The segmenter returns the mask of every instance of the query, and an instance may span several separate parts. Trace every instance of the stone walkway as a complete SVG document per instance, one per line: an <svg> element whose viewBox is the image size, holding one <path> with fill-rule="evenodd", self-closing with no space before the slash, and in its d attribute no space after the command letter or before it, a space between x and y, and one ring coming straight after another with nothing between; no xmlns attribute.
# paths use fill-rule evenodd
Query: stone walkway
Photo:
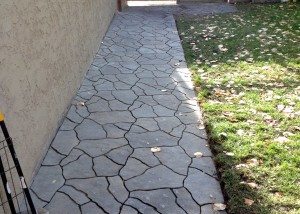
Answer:
<svg viewBox="0 0 300 214"><path fill-rule="evenodd" d="M196 213L208 214L213 213L212 204L224 202L212 157L212 154L208 146L206 133L203 127L199 108L196 101L190 74L185 63L183 52L173 16L163 10L145 11L135 8L116 15L67 115L54 140L31 187L36 207L45 207L52 214L83 214L120 213L124 214L145 213L161 213L165 214ZM161 152L152 152L153 147L159 147ZM196 158L195 153L203 154Z"/></svg>

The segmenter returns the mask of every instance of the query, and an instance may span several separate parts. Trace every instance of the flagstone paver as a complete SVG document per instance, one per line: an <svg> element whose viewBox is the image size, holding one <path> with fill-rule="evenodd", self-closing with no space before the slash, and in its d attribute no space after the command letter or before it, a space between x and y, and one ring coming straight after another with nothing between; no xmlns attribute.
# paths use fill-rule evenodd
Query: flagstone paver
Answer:
<svg viewBox="0 0 300 214"><path fill-rule="evenodd" d="M202 124L202 120L193 89L191 77L186 65L180 41L172 13L183 10L178 7L150 7L148 8L129 8L124 12L116 15L90 68L67 115L54 140L31 187L36 203L43 206L52 213L111 213L131 214L138 213L193 213L219 213L212 210L212 204L224 202L211 152L208 146L207 136ZM155 153L151 152L151 147L160 147L162 151ZM201 152L204 157L195 157L195 152Z"/></svg>

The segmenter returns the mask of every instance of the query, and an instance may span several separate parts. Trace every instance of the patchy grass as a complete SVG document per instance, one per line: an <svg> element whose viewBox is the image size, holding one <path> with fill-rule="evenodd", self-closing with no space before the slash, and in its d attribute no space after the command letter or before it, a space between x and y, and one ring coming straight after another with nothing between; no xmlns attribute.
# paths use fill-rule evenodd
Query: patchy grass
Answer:
<svg viewBox="0 0 300 214"><path fill-rule="evenodd" d="M239 13L207 16L199 17L192 20L178 20L178 27L182 38L187 62L192 71L199 100L204 111L204 115L208 130L210 134L212 147L216 154L216 161L227 198L227 205L229 213L238 213L242 214L255 213L300 213L300 3L287 3L286 4L238 5Z"/></svg>

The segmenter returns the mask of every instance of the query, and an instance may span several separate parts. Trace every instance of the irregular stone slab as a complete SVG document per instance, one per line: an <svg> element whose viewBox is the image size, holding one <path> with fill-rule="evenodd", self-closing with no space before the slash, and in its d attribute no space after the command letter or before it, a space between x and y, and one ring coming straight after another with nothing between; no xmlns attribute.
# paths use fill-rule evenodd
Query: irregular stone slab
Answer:
<svg viewBox="0 0 300 214"><path fill-rule="evenodd" d="M177 107L181 104L181 100L180 102L174 95L157 95L153 96L153 99L159 103L159 104L163 106L171 109L176 111L179 108Z"/></svg>
<svg viewBox="0 0 300 214"><path fill-rule="evenodd" d="M77 149L73 149L69 155L61 161L60 165L63 166L78 159L83 153L82 151Z"/></svg>
<svg viewBox="0 0 300 214"><path fill-rule="evenodd" d="M117 91L112 91L112 93L115 98L116 99L126 104L131 105L133 104L134 100L138 99L137 98L137 95L131 90L119 90Z"/></svg>
<svg viewBox="0 0 300 214"><path fill-rule="evenodd" d="M117 100L111 100L113 101L109 101L109 106L112 111L124 111L128 110L129 106L129 105L123 103Z"/></svg>
<svg viewBox="0 0 300 214"><path fill-rule="evenodd" d="M108 81L103 81L105 82L95 85L95 90L96 88L97 92L101 91L110 90L115 90L114 85L112 82Z"/></svg>
<svg viewBox="0 0 300 214"><path fill-rule="evenodd" d="M135 191L130 194L130 197L139 199L147 204L151 204L153 206L161 213L168 213L185 214L185 211L176 204L176 199L174 195L171 190L167 189L159 189L161 190L143 191Z"/></svg>
<svg viewBox="0 0 300 214"><path fill-rule="evenodd" d="M107 125L103 125L103 127L107 134L107 138L120 138L124 137L124 136L126 132L126 131L123 130L112 124L105 124Z"/></svg>
<svg viewBox="0 0 300 214"><path fill-rule="evenodd" d="M158 160L151 151L150 148L136 148L131 156L133 158L135 158L141 161L147 165L151 167L153 167L158 165L161 163Z"/></svg>
<svg viewBox="0 0 300 214"><path fill-rule="evenodd" d="M110 191L114 196L120 203L124 203L127 199L129 195L129 193L126 189L122 180L119 176L114 176L116 177L109 177L108 179L109 185L109 189Z"/></svg>
<svg viewBox="0 0 300 214"><path fill-rule="evenodd" d="M125 180L127 180L133 177L143 174L149 167L144 164L140 161L133 158L129 158L126 164L122 169L120 172L120 176Z"/></svg>
<svg viewBox="0 0 300 214"><path fill-rule="evenodd" d="M208 214L227 214L227 212L225 211L217 211L213 210L213 204L207 204L209 205L205 205L201 206L201 213Z"/></svg>
<svg viewBox="0 0 300 214"><path fill-rule="evenodd" d="M46 204L47 206L47 202L40 200L32 190L31 188L30 190L30 194L33 202L36 208L41 208L45 206ZM22 207L21 210L26 210L27 208L25 204L26 203L22 203Z"/></svg>
<svg viewBox="0 0 300 214"><path fill-rule="evenodd" d="M53 142L52 141L52 146L55 150L64 155L68 155L73 148L74 147L79 143L79 139L78 141L75 131L58 131L58 132Z"/></svg>
<svg viewBox="0 0 300 214"><path fill-rule="evenodd" d="M135 118L133 117L129 111L115 111L111 112L104 112L90 113L92 114L88 117L91 119L102 125L106 124L123 123L130 123L135 122Z"/></svg>
<svg viewBox="0 0 300 214"><path fill-rule="evenodd" d="M216 170L214 162L211 157L204 157L200 158L193 158L192 162L191 167L198 169L210 175L216 177L214 178L218 178L217 174L217 170Z"/></svg>
<svg viewBox="0 0 300 214"><path fill-rule="evenodd" d="M51 148L50 148L42 164L42 165L47 166L51 166L58 165L65 156L61 155L56 152Z"/></svg>
<svg viewBox="0 0 300 214"><path fill-rule="evenodd" d="M49 204L45 207L49 212L59 214L81 214L80 210L78 205L71 200L68 196L62 193L56 193L55 195Z"/></svg>
<svg viewBox="0 0 300 214"><path fill-rule="evenodd" d="M130 128L132 124L133 123L115 123L117 124L113 124L115 125L121 129L126 131L130 130Z"/></svg>
<svg viewBox="0 0 300 214"><path fill-rule="evenodd" d="M199 111L199 108L198 110L194 110L193 107L192 109L190 105L182 104L181 104L178 109L178 112L185 113L192 113L196 111Z"/></svg>
<svg viewBox="0 0 300 214"><path fill-rule="evenodd" d="M147 132L147 130L139 126L133 125L132 126L130 130L131 133L143 133Z"/></svg>
<svg viewBox="0 0 300 214"><path fill-rule="evenodd" d="M73 105L72 105L69 110L68 115L67 113L67 118L71 121L78 124L82 122L83 120L83 119L76 111L76 107Z"/></svg>
<svg viewBox="0 0 300 214"><path fill-rule="evenodd" d="M204 139L207 139L207 134L205 129L203 125L203 128L201 129L199 129L199 125L197 124L189 124L191 125L187 125L185 130L186 132L191 133Z"/></svg>
<svg viewBox="0 0 300 214"><path fill-rule="evenodd" d="M111 91L99 91L96 95L102 98L103 99L108 101L113 100L116 98L113 96Z"/></svg>
<svg viewBox="0 0 300 214"><path fill-rule="evenodd" d="M108 213L119 213L121 205L121 204L114 199L112 195L108 192L107 187L108 189L108 183L106 179L107 178L99 177L95 177L97 178L83 179L73 179L66 182L67 185L70 185L81 191L85 192L90 199L95 202L101 207Z"/></svg>
<svg viewBox="0 0 300 214"><path fill-rule="evenodd" d="M63 169L63 174L66 179L83 178L88 178L96 176L92 168L93 167L93 163L92 158L86 155L82 155L79 159L64 166Z"/></svg>
<svg viewBox="0 0 300 214"><path fill-rule="evenodd" d="M126 140L124 139L105 139L101 140L86 140L81 142L76 148L83 150L86 153L92 157L96 157L107 153L112 150L126 145L128 144Z"/></svg>
<svg viewBox="0 0 300 214"><path fill-rule="evenodd" d="M137 125L149 131L158 131L159 129L159 127L156 121L152 118L138 118L136 122L135 121L135 125Z"/></svg>
<svg viewBox="0 0 300 214"><path fill-rule="evenodd" d="M144 104L139 108L137 108L132 111L132 113L135 118L147 117L149 118L158 116L153 112L153 108L151 106Z"/></svg>
<svg viewBox="0 0 300 214"><path fill-rule="evenodd" d="M157 106L153 106L154 112L158 117L170 117L175 115L175 111L172 110L160 105L155 105Z"/></svg>
<svg viewBox="0 0 300 214"><path fill-rule="evenodd" d="M137 83L136 86L142 89L144 90L142 91L146 94L145 95L149 96L156 95L164 94L166 92L162 92L161 89L158 89L154 87L146 85L147 84L141 83Z"/></svg>
<svg viewBox="0 0 300 214"><path fill-rule="evenodd" d="M89 116L90 113L88 111L86 106L77 106L77 108L76 112L83 118L85 118L85 117Z"/></svg>
<svg viewBox="0 0 300 214"><path fill-rule="evenodd" d="M138 67L139 69L140 65L134 61L128 61L126 62L120 62L121 65L126 68L132 70L137 70Z"/></svg>
<svg viewBox="0 0 300 214"><path fill-rule="evenodd" d="M182 175L187 175L189 164L190 166L191 160L191 159L184 151L180 146L175 146L173 147L161 147L161 152L155 153L154 154L161 162L163 164L171 169L176 172Z"/></svg>
<svg viewBox="0 0 300 214"><path fill-rule="evenodd" d="M158 86L158 85L155 79L153 78L143 78L141 79L137 82L145 84L149 86L155 87Z"/></svg>
<svg viewBox="0 0 300 214"><path fill-rule="evenodd" d="M88 119L84 119L82 123L74 129L77 132L79 140L93 140L102 139L106 137L106 133L103 129L102 126L93 121Z"/></svg>
<svg viewBox="0 0 300 214"><path fill-rule="evenodd" d="M143 103L139 101L135 101L130 107L129 110L132 111L139 108L143 105Z"/></svg>
<svg viewBox="0 0 300 214"><path fill-rule="evenodd" d="M133 149L132 149L129 145L125 146L115 149L105 155L115 162L119 164L120 164L124 165L129 157L133 151Z"/></svg>
<svg viewBox="0 0 300 214"><path fill-rule="evenodd" d="M105 214L105 212L94 203L90 202L91 203L84 204L82 207L81 205L82 214Z"/></svg>
<svg viewBox="0 0 300 214"><path fill-rule="evenodd" d="M179 125L179 126L174 128L172 131L173 132L170 132L171 135L177 137L181 138L184 130L185 130L185 125L181 124L183 125Z"/></svg>
<svg viewBox="0 0 300 214"><path fill-rule="evenodd" d="M155 214L159 214L154 208L150 206L145 204L138 200L133 198L129 198L126 202L125 204L126 204L137 209L139 212L140 213Z"/></svg>
<svg viewBox="0 0 300 214"><path fill-rule="evenodd" d="M174 117L157 117L159 118L155 118L155 119L157 122L161 130L162 130L169 133L170 132L176 127L180 125L181 123L181 122L178 118Z"/></svg>
<svg viewBox="0 0 300 214"><path fill-rule="evenodd" d="M183 136L182 138L179 142L179 145L185 150L190 157L194 157L194 153L199 152L200 152L205 156L212 156L212 154L208 145L208 142L205 140L192 134L183 132Z"/></svg>
<svg viewBox="0 0 300 214"><path fill-rule="evenodd" d="M134 148L150 147L163 146L172 146L177 145L177 143L179 139L170 135L167 134L161 131L154 131L156 132L137 133L129 133L124 136L128 139L130 145Z"/></svg>
<svg viewBox="0 0 300 214"><path fill-rule="evenodd" d="M199 205L210 203L223 203L224 199L222 193L219 182L215 179L211 179L213 178L196 169L190 168L186 179L184 182L184 187L186 187L191 193L193 197L197 202Z"/></svg>
<svg viewBox="0 0 300 214"><path fill-rule="evenodd" d="M175 188L182 187L185 176L180 175L161 165L160 165L146 171L145 173L140 176L132 178L132 179L125 181L125 184L127 188L131 191L138 190L148 190L162 188Z"/></svg>
<svg viewBox="0 0 300 214"><path fill-rule="evenodd" d="M138 211L133 208L129 206L123 205L121 210L120 214L138 214Z"/></svg>
<svg viewBox="0 0 300 214"><path fill-rule="evenodd" d="M94 58L93 62L92 63L93 65L99 68L107 64L107 62L102 58Z"/></svg>
<svg viewBox="0 0 300 214"><path fill-rule="evenodd" d="M193 199L190 193L184 188L178 188L180 189L175 189L173 190L177 198L177 202L180 206L181 207L187 212L185 213L201 213L200 211L200 207ZM206 214L205 212L202 214Z"/></svg>
<svg viewBox="0 0 300 214"><path fill-rule="evenodd" d="M182 123L187 125L190 124L198 124L200 121L201 115L200 117L200 112L196 111L198 112L186 113L179 112L175 113L175 115Z"/></svg>
<svg viewBox="0 0 300 214"><path fill-rule="evenodd" d="M133 85L139 80L136 76L135 74L119 74L115 76L120 80L118 81L121 81L128 84Z"/></svg>
<svg viewBox="0 0 300 214"><path fill-rule="evenodd" d="M152 106L159 104L150 96L139 96L137 100L138 101L142 102L142 103Z"/></svg>
<svg viewBox="0 0 300 214"><path fill-rule="evenodd" d="M122 167L122 166L115 163L111 161L111 160L104 156L99 156L101 157L94 158L94 164L93 168L98 176L114 176L118 175L120 170Z"/></svg>
<svg viewBox="0 0 300 214"><path fill-rule="evenodd" d="M62 131L69 131L74 129L78 124L71 122L69 119L65 118L64 121L59 130Z"/></svg>
<svg viewBox="0 0 300 214"><path fill-rule="evenodd" d="M36 193L38 197L45 201L49 202L57 190L62 187L65 181L62 175L62 172L61 167L57 166L53 166L47 167L42 166L39 171L33 182L31 186L31 189Z"/></svg>
<svg viewBox="0 0 300 214"><path fill-rule="evenodd" d="M93 113L98 112L102 112L111 111L111 109L110 109L108 101L107 101L103 99L100 99L96 102L91 104L87 104L87 105L89 112Z"/></svg>
<svg viewBox="0 0 300 214"><path fill-rule="evenodd" d="M106 74L120 74L120 70L114 67L109 65L107 65L103 66L100 70L101 74L105 75Z"/></svg>
<svg viewBox="0 0 300 214"><path fill-rule="evenodd" d="M77 190L70 186L66 186L66 185L62 187L59 191L65 193L67 195L79 205L85 204L86 203L90 201L91 200L87 198L85 194Z"/></svg>

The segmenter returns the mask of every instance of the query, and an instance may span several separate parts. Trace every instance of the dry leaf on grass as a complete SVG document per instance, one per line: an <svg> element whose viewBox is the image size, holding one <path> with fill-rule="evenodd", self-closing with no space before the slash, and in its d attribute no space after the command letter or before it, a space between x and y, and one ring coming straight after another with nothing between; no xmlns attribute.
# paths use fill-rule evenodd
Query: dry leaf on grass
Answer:
<svg viewBox="0 0 300 214"><path fill-rule="evenodd" d="M240 136L244 134L244 130L239 129L241 130L237 130L237 134Z"/></svg>
<svg viewBox="0 0 300 214"><path fill-rule="evenodd" d="M252 182L246 183L248 182L241 182L241 184L243 184L251 188L252 189L257 189L258 187L258 185L256 183Z"/></svg>
<svg viewBox="0 0 300 214"><path fill-rule="evenodd" d="M275 192L274 196L275 195L277 197L283 197L285 195L281 192Z"/></svg>
<svg viewBox="0 0 300 214"><path fill-rule="evenodd" d="M215 203L217 204L213 204L213 210L216 211L222 211L226 209L226 205L221 203Z"/></svg>
<svg viewBox="0 0 300 214"><path fill-rule="evenodd" d="M157 147L153 147L152 149L151 147L151 152L156 153L161 151L161 148Z"/></svg>
<svg viewBox="0 0 300 214"><path fill-rule="evenodd" d="M251 166L258 166L259 165L259 161L257 159L253 158L252 159L248 159L247 162L248 165Z"/></svg>
<svg viewBox="0 0 300 214"><path fill-rule="evenodd" d="M279 137L275 139L274 138L274 142L282 143L286 143L290 141L289 139L283 136L281 136Z"/></svg>
<svg viewBox="0 0 300 214"><path fill-rule="evenodd" d="M253 200L246 198L244 198L244 203L249 206L250 206L255 202Z"/></svg>

